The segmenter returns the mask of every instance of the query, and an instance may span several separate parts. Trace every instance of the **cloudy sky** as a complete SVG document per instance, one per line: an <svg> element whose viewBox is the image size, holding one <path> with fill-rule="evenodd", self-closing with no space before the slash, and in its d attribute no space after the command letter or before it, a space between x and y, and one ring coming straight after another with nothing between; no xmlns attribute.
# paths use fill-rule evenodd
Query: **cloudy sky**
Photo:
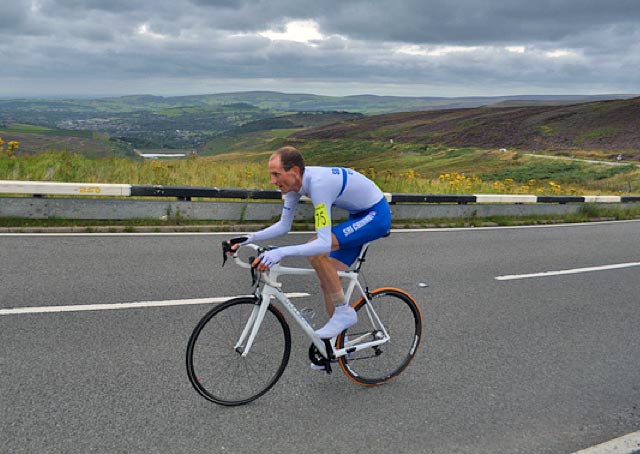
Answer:
<svg viewBox="0 0 640 454"><path fill-rule="evenodd" d="M640 0L86 0L3 0L0 10L0 97L142 94L169 95L203 94L233 91L262 90L333 95L364 94L422 96L458 96L483 95L640 93Z"/></svg>

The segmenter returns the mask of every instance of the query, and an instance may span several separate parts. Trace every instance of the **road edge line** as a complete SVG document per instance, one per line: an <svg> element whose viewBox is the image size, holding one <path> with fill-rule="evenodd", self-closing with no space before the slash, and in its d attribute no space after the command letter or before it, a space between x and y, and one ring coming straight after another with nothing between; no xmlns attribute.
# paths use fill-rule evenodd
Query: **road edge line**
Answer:
<svg viewBox="0 0 640 454"><path fill-rule="evenodd" d="M592 447L575 452L574 454L635 454L640 453L640 431L637 431Z"/></svg>

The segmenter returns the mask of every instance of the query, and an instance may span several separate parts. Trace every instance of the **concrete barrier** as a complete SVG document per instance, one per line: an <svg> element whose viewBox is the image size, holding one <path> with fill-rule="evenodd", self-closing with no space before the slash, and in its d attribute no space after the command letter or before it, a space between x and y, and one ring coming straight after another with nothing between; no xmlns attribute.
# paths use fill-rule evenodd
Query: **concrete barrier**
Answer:
<svg viewBox="0 0 640 454"><path fill-rule="evenodd" d="M182 219L210 221L252 221L261 222L275 220L280 216L283 204L276 202L245 201L241 202L199 202L160 200L124 200L108 199L0 197L0 217L17 217L33 219L119 220L140 219ZM463 218L501 216L563 215L580 211L583 203L565 204L500 204L392 204L391 208L394 220L413 220L447 218ZM296 221L312 221L314 216L311 204L302 203L296 213ZM345 219L346 214L343 210L336 209L331 213L334 220ZM623 208L631 208L635 204L619 204Z"/></svg>
<svg viewBox="0 0 640 454"><path fill-rule="evenodd" d="M0 194L8 195L0 198L0 217L18 217L36 219L124 220L131 219L179 219L221 221L267 221L277 219L281 212L280 191L224 188L152 186L136 185L109 185L85 183L65 183L10 181L0 181ZM471 195L384 194L391 205L394 218L410 220L445 218L505 216L559 215L577 212L584 203L616 203L622 206L633 206L633 202L640 202L640 197L598 196L551 196L478 194ZM313 219L313 209L308 203L302 203L296 215L296 220L305 221ZM335 210L332 215L336 220L347 217L343 210ZM192 201L192 198L207 199L234 199L240 201ZM23 197L13 197L8 194L19 194ZM145 197L132 200L128 197ZM163 198L154 201L147 198Z"/></svg>

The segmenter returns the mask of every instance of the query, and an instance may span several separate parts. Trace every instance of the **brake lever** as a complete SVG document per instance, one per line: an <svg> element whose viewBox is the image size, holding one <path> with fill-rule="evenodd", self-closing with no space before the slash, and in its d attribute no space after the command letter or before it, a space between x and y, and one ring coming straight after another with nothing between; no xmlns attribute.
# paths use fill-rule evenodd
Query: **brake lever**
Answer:
<svg viewBox="0 0 640 454"><path fill-rule="evenodd" d="M231 244L230 244L226 241L222 241L222 249L223 259L222 266L223 268L228 258L228 252L232 251L231 250Z"/></svg>
<svg viewBox="0 0 640 454"><path fill-rule="evenodd" d="M225 264L228 258L228 253L232 251L232 246L233 246L237 244L242 243L247 240L247 237L238 237L228 240L222 241L223 258L222 268Z"/></svg>
<svg viewBox="0 0 640 454"><path fill-rule="evenodd" d="M255 267L251 266L250 268L251 272L252 282L252 286L254 286L258 280L257 275L257 273ZM250 258L249 256L249 263L253 264L255 257L251 256Z"/></svg>

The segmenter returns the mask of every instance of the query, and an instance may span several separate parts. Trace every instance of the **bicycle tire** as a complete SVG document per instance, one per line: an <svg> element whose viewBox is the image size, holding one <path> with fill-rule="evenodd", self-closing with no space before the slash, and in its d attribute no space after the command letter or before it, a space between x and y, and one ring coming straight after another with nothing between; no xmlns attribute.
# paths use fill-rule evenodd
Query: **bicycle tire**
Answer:
<svg viewBox="0 0 640 454"><path fill-rule="evenodd" d="M403 290L392 288L380 288L372 291L369 298L375 310L390 336L390 341L376 348L364 349L338 358L338 363L345 374L353 381L361 385L370 386L381 385L393 379L406 369L413 359L422 339L422 315L419 307L411 296ZM376 327L372 325L369 317L365 311L366 302L362 296L353 306L358 313L358 323L340 334L336 340L337 348L344 348L345 337L353 339L365 333L370 333L370 340L374 339Z"/></svg>
<svg viewBox="0 0 640 454"><path fill-rule="evenodd" d="M234 406L246 404L260 397L273 387L283 373L288 362L291 348L291 338L290 329L282 313L272 305L269 306L251 349L245 358L234 348L245 326L254 307L260 302L251 296L228 300L213 308L203 317L195 328L188 342L186 358L188 377L197 392L206 399L217 404L228 406Z"/></svg>

